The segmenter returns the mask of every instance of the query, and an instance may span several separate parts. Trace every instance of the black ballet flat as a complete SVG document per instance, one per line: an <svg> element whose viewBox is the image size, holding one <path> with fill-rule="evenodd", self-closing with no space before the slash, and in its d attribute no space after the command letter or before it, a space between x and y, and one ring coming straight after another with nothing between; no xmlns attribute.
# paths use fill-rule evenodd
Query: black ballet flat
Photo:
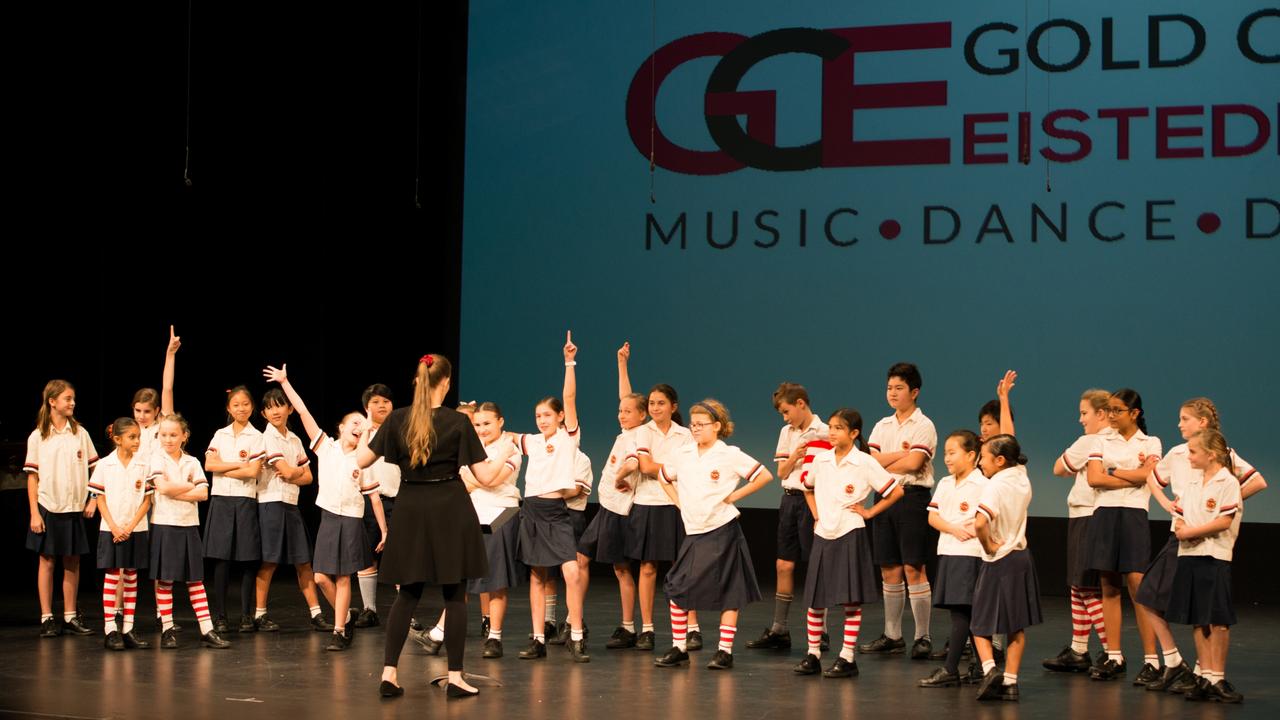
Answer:
<svg viewBox="0 0 1280 720"><path fill-rule="evenodd" d="M446 692L448 698L463 698L476 696L480 693L478 689L472 690L467 690L457 685L448 682Z"/></svg>
<svg viewBox="0 0 1280 720"><path fill-rule="evenodd" d="M389 698L402 696L405 693L403 687L394 684L388 681L383 680L380 684L379 691L380 696L384 698Z"/></svg>

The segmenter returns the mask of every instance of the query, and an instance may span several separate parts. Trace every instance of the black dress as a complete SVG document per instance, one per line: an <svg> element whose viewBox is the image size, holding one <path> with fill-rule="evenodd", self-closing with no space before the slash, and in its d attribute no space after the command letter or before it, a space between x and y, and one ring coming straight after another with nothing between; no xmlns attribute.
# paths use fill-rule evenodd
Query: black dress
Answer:
<svg viewBox="0 0 1280 720"><path fill-rule="evenodd" d="M400 408L391 413L370 444L371 451L401 468L402 482L396 502L396 522L390 529L379 568L379 582L403 584L455 584L470 578L484 578L488 572L487 558L478 518L458 472L460 467L487 460L487 454L469 419L454 410L442 407L433 409L435 440L425 467L412 464L406 438L410 408Z"/></svg>

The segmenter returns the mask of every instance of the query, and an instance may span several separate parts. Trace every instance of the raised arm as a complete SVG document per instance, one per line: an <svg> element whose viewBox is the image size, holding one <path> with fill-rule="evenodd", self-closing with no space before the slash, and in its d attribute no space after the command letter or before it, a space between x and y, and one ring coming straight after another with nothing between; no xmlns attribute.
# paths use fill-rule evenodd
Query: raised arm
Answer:
<svg viewBox="0 0 1280 720"><path fill-rule="evenodd" d="M271 382L279 383L281 388L299 416L309 439L314 442L324 433L305 405L301 397L293 387L287 376L287 364L283 364L279 369L269 366L263 370L263 377ZM365 452L368 452L365 445Z"/></svg>
<svg viewBox="0 0 1280 720"><path fill-rule="evenodd" d="M630 350L629 342L624 342L623 346L617 351L618 371L618 387L619 401L632 393L632 386L629 378L628 363L631 351Z"/></svg>
<svg viewBox="0 0 1280 720"><path fill-rule="evenodd" d="M162 378L161 403L160 411L162 417L174 414L174 386L176 353L180 346L180 337L174 334L174 326L170 325L170 339L167 347Z"/></svg>
<svg viewBox="0 0 1280 720"><path fill-rule="evenodd" d="M1017 373L1012 370L1007 370L1003 378L997 384L997 396L999 400L1000 412L1000 418L999 429L1001 434L1016 435L1009 397L1017 378Z"/></svg>
<svg viewBox="0 0 1280 720"><path fill-rule="evenodd" d="M562 396L565 417L564 421L566 428L576 429L579 427L576 403L576 356L578 349L572 341L571 331L567 331L565 344L563 351L565 365L564 384Z"/></svg>

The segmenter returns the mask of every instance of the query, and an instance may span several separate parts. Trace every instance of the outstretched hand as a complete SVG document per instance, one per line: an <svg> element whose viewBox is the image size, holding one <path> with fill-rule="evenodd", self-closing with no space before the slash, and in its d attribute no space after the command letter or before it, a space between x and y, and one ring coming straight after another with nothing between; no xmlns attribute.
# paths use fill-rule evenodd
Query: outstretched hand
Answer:
<svg viewBox="0 0 1280 720"><path fill-rule="evenodd" d="M175 330L173 325L170 325L170 337L167 349L167 353L171 354L175 354L181 345L180 337L175 335Z"/></svg>
<svg viewBox="0 0 1280 720"><path fill-rule="evenodd" d="M998 397L1003 399L1007 399L1015 384L1017 377L1016 371L1008 369L1004 375L998 383L996 392Z"/></svg>
<svg viewBox="0 0 1280 720"><path fill-rule="evenodd" d="M571 331L567 331L566 336L566 342L563 350L565 362L571 362L575 359L578 348L573 342L571 336Z"/></svg>
<svg viewBox="0 0 1280 720"><path fill-rule="evenodd" d="M263 370L263 378L270 382L282 383L287 380L287 364L283 364L280 368L269 366Z"/></svg>

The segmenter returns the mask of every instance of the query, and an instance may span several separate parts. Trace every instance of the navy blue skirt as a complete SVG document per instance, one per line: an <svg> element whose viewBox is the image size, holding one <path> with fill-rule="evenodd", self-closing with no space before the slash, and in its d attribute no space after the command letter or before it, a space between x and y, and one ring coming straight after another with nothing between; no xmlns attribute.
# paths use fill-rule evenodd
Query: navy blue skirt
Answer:
<svg viewBox="0 0 1280 720"><path fill-rule="evenodd" d="M204 535L204 553L206 558L246 562L261 560L262 547L257 498L223 496L211 496Z"/></svg>
<svg viewBox="0 0 1280 720"><path fill-rule="evenodd" d="M675 561L666 576L664 589L669 600L683 610L725 610L740 609L761 599L749 549L737 518L710 532L686 536Z"/></svg>
<svg viewBox="0 0 1280 720"><path fill-rule="evenodd" d="M1167 610L1178 565L1178 548L1179 542L1174 535L1170 534L1169 539L1147 567L1134 600L1145 607L1162 614Z"/></svg>
<svg viewBox="0 0 1280 720"><path fill-rule="evenodd" d="M337 515L321 508L321 521L317 535L313 566L315 572L333 576L340 576L353 574L370 566L373 560L368 544L362 518Z"/></svg>
<svg viewBox="0 0 1280 720"><path fill-rule="evenodd" d="M298 506L279 501L259 503L258 511L262 544L262 560L279 565L286 564L299 565L311 562L311 544Z"/></svg>
<svg viewBox="0 0 1280 720"><path fill-rule="evenodd" d="M815 535L812 541L804 587L805 604L807 608L823 609L846 604L863 604L880 600L881 580L872 560L869 532L866 528L857 528L834 540Z"/></svg>
<svg viewBox="0 0 1280 720"><path fill-rule="evenodd" d="M198 526L173 526L154 524L150 525L150 554L149 571L152 579L176 582L202 581L204 574L204 561L203 548Z"/></svg>
<svg viewBox="0 0 1280 720"><path fill-rule="evenodd" d="M1230 563L1210 556L1181 556L1178 560L1165 618L1170 623L1198 626L1219 625L1231 626L1237 623L1232 597Z"/></svg>
<svg viewBox="0 0 1280 720"><path fill-rule="evenodd" d="M601 506L592 521L578 541L577 552L599 563L612 564L621 564L628 563L626 544L629 527L629 517L615 513Z"/></svg>
<svg viewBox="0 0 1280 720"><path fill-rule="evenodd" d="M1038 582L1030 550L1015 551L995 562L982 562L974 589L971 630L974 636L988 637L997 634L1012 634L1042 622Z"/></svg>
<svg viewBox="0 0 1280 720"><path fill-rule="evenodd" d="M634 504L628 518L628 533L626 543L626 558L643 562L670 562L674 561L682 546L685 536L683 520L679 509L673 505L646 505Z"/></svg>
<svg viewBox="0 0 1280 720"><path fill-rule="evenodd" d="M1102 572L1131 573L1141 573L1148 567L1151 558L1150 537L1147 512L1141 509L1112 507L1098 507L1088 522L1086 533L1086 566L1090 569Z"/></svg>
<svg viewBox="0 0 1280 720"><path fill-rule="evenodd" d="M1100 582L1097 571L1089 568L1087 536L1090 517L1068 518L1067 563L1067 585L1085 588L1096 588L1100 586Z"/></svg>
<svg viewBox="0 0 1280 720"><path fill-rule="evenodd" d="M971 607L974 603L974 592L978 576L984 563L981 557L952 555L939 555L936 576L931 583L933 603L934 607L946 609Z"/></svg>
<svg viewBox="0 0 1280 720"><path fill-rule="evenodd" d="M574 534L572 513L562 499L532 497L525 499L521 509L519 527L519 542L520 562L531 568L542 568L557 567L566 562L576 561L576 545Z"/></svg>
<svg viewBox="0 0 1280 720"><path fill-rule="evenodd" d="M134 532L124 542L114 543L111 531L99 531L96 556L97 568L104 569L124 568L129 569L146 569L150 564L149 531Z"/></svg>
<svg viewBox="0 0 1280 720"><path fill-rule="evenodd" d="M488 562L488 574L484 577L467 580L467 592L473 594L492 592L517 587L523 578L528 576L529 570L520 560L519 553L520 517L518 516L503 524L495 532L482 536Z"/></svg>
<svg viewBox="0 0 1280 720"><path fill-rule="evenodd" d="M26 537L26 548L45 556L69 556L85 554L89 552L88 536L84 526L85 519L82 512L58 513L51 513L38 504L38 510L45 526L45 532L38 534L32 532L28 526Z"/></svg>

